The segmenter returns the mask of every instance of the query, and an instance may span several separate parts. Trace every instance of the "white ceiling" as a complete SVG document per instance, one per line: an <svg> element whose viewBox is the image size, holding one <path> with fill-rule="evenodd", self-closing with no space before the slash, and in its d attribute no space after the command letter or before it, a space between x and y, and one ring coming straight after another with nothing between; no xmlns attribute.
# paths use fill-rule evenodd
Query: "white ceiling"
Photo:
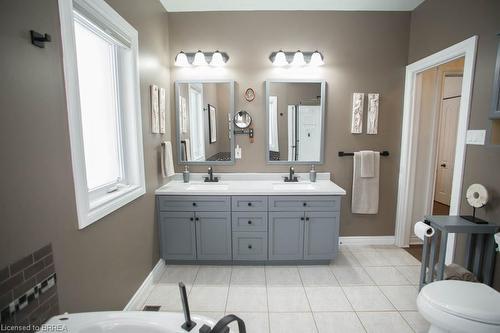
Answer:
<svg viewBox="0 0 500 333"><path fill-rule="evenodd" d="M168 12L216 11L252 11L275 10L328 10L351 11L411 11L425 0L160 0L163 5Z"/></svg>

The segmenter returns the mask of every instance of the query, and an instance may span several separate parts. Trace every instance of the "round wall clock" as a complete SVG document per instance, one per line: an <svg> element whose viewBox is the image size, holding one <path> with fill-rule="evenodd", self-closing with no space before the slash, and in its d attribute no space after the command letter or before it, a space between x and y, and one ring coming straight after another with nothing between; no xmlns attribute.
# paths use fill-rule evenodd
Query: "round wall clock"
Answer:
<svg viewBox="0 0 500 333"><path fill-rule="evenodd" d="M245 95L245 99L249 102L253 101L255 98L255 93L253 89L252 88L248 88L245 92L244 97Z"/></svg>

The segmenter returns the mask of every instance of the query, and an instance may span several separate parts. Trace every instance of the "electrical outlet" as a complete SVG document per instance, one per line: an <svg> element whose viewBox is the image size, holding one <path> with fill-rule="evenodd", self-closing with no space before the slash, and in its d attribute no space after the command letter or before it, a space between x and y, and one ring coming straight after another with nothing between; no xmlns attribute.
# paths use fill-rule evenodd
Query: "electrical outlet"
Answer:
<svg viewBox="0 0 500 333"><path fill-rule="evenodd" d="M240 146L238 144L235 149L235 158L237 159L241 159L242 157L242 150Z"/></svg>
<svg viewBox="0 0 500 333"><path fill-rule="evenodd" d="M486 130L468 130L467 133L466 139L466 143L472 145L483 145L485 144Z"/></svg>

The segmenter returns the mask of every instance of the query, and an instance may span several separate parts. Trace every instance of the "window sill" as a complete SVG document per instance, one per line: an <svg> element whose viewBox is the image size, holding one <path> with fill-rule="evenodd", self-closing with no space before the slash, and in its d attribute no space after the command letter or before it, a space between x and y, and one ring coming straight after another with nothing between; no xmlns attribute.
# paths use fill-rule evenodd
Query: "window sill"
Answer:
<svg viewBox="0 0 500 333"><path fill-rule="evenodd" d="M108 194L94 201L90 202L88 214L87 215L85 221L79 221L79 229L82 229L97 221L141 196L146 192L144 186L130 186Z"/></svg>

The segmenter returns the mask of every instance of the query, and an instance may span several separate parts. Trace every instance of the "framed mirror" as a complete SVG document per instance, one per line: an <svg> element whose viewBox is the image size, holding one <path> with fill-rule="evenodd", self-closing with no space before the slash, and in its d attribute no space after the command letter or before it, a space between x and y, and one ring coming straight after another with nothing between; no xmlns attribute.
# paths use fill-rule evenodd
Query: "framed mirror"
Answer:
<svg viewBox="0 0 500 333"><path fill-rule="evenodd" d="M234 81L201 81L175 81L175 89L177 128L177 156L180 164L198 164L217 165L234 163L234 147L232 123L234 116Z"/></svg>
<svg viewBox="0 0 500 333"><path fill-rule="evenodd" d="M252 122L252 118L248 112L243 110L242 110L238 112L237 112L234 117L234 124L237 128L241 129L245 129L249 127L250 126Z"/></svg>
<svg viewBox="0 0 500 333"><path fill-rule="evenodd" d="M267 137L265 149L268 163L275 164L322 164L324 159L324 134L325 112L325 90L326 82L322 80L267 80L265 84L266 95L265 102L267 123L266 127Z"/></svg>

